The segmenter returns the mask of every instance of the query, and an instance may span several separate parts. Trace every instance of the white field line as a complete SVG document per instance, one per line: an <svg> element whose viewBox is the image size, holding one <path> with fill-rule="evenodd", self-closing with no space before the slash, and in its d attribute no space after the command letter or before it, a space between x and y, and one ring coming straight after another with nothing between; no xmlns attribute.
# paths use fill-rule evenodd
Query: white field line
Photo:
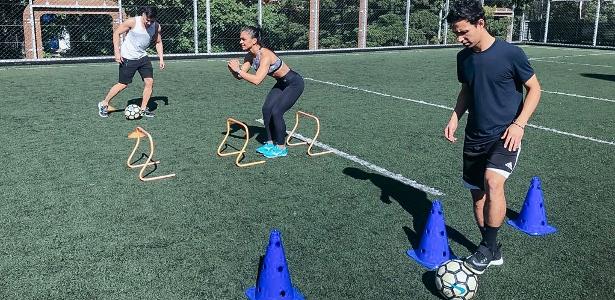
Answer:
<svg viewBox="0 0 615 300"><path fill-rule="evenodd" d="M533 49L537 48L544 49L556 50L565 51L585 53L599 53L602 51L609 51L607 50L597 49L579 48L575 48L555 47L549 46L529 45L521 45L518 47L524 48Z"/></svg>
<svg viewBox="0 0 615 300"><path fill-rule="evenodd" d="M548 57L541 57L529 58L529 60L534 60L551 59L566 58L581 57L592 56L611 55L615 55L615 52L605 52L603 53L589 53L585 54L569 55L552 56Z"/></svg>
<svg viewBox="0 0 615 300"><path fill-rule="evenodd" d="M615 66L609 65L599 65L593 64L577 63L569 62L557 61L549 60L537 59L533 59L533 61L551 63L561 64L578 65L594 67L602 67L611 68Z"/></svg>
<svg viewBox="0 0 615 300"><path fill-rule="evenodd" d="M379 174L398 181L413 188L437 196L443 196L445 194L437 189L421 184L414 180L409 179L400 174L394 173L355 156L342 151L320 142L316 141L313 145L328 151L329 151L341 157L359 164ZM294 133L293 137L311 144L312 140L301 135L302 134ZM256 121L263 124L263 119L257 119ZM287 134L291 134L288 130Z"/></svg>
<svg viewBox="0 0 615 300"><path fill-rule="evenodd" d="M452 111L454 109L447 106L432 103L420 100L405 98L384 93L369 90L356 87L353 87L332 82L327 81L323 81L311 78L306 77L303 79L326 84L341 87L354 90L360 91L377 95L381 96L394 98L400 100L408 101L440 108L447 109Z"/></svg>
<svg viewBox="0 0 615 300"><path fill-rule="evenodd" d="M432 103L420 100L413 99L390 95L383 93L368 90L356 87L349 86L331 82L317 80L310 78L304 78L304 79L321 83L354 90L361 91L382 96L398 99L431 106L445 109L453 111L453 108L442 105ZM615 142L611 142L595 138L572 133L561 131L559 130L532 124L526 124L533 128L539 129L563 135L591 141L609 145L615 146Z"/></svg>
<svg viewBox="0 0 615 300"><path fill-rule="evenodd" d="M555 129L550 128L537 125L529 124L527 124L527 126L551 132L558 134L569 136L581 139L592 141L609 145L615 146L615 142L611 142L598 139L581 135L566 132Z"/></svg>
<svg viewBox="0 0 615 300"><path fill-rule="evenodd" d="M561 95L572 97L577 97L581 98L590 99L608 102L612 102L615 103L615 100L603 98L596 97L590 96L586 96L582 95L565 93L561 92L553 91L542 90L542 92L547 93Z"/></svg>

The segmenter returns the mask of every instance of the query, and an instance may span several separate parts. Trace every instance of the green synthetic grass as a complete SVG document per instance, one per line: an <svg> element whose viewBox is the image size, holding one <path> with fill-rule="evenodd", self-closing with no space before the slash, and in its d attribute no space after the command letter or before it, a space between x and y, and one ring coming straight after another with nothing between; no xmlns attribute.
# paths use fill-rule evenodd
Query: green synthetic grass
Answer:
<svg viewBox="0 0 615 300"><path fill-rule="evenodd" d="M230 77L222 60L167 61L167 71L156 71L155 98L157 118L130 122L117 112L106 119L98 118L95 106L118 77L115 63L6 68L0 70L2 97L0 144L2 148L0 227L0 299L244 299L244 290L256 283L257 267L271 228L280 228L293 282L309 299L435 299L432 274L407 257L404 251L417 246L432 200L442 199L451 248L458 256L468 255L480 238L473 221L469 193L460 185L462 128L458 131L459 143L449 144L441 136L451 110L313 81L320 80L404 98L453 107L459 87L455 71L455 48L331 55L287 56L283 59L306 78L306 91L286 117L289 131L297 109L318 114L323 127L319 141L445 193L441 198L426 194L333 154L309 159L301 147L291 148L289 157L267 161L264 165L241 169L234 166L232 157L221 158L214 155L225 131L225 119L230 116L247 122L253 135L245 162L260 159L254 151L263 135L260 108L273 80L256 87ZM549 222L559 229L556 235L532 238L505 225L501 231L505 264L479 276L478 299L607 299L615 283L608 272L615 240L613 157L615 146L528 127L518 168L507 184L508 208L519 213L532 175L542 179ZM523 47L530 58L565 56L545 59L574 64L532 61L544 90L609 99L615 98L613 51L535 47ZM614 102L545 93L531 124L611 142L615 141ZM177 173L176 178L144 183L137 181L138 170L130 170L124 165L134 141L126 136L136 126L142 126L154 136L159 167L150 175ZM134 84L116 98L112 104L120 108L140 98L141 84L137 75ZM299 133L309 136L315 127L305 119ZM242 143L239 130L228 141L237 148Z"/></svg>

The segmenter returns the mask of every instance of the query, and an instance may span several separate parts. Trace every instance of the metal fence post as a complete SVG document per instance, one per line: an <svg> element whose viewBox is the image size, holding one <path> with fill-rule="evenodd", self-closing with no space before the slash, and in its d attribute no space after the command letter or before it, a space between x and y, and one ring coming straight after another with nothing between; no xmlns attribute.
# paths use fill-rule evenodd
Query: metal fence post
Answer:
<svg viewBox="0 0 615 300"><path fill-rule="evenodd" d="M410 23L409 25L410 17L410 12L411 0L407 0L406 11L406 17L405 21L406 27L406 33L404 46L408 46L409 42L409 31Z"/></svg>
<svg viewBox="0 0 615 300"><path fill-rule="evenodd" d="M522 8L522 12L521 21L519 28L519 41L524 41L525 39L525 4Z"/></svg>
<svg viewBox="0 0 615 300"><path fill-rule="evenodd" d="M31 49L32 53L32 58L37 59L38 55L36 45L35 31L34 20L33 4L32 0L29 0L29 10L30 16L29 21L30 19L31 35L31 41L32 45Z"/></svg>
<svg viewBox="0 0 615 300"><path fill-rule="evenodd" d="M210 0L206 0L206 21L207 41L207 53L211 53L211 15Z"/></svg>
<svg viewBox="0 0 615 300"><path fill-rule="evenodd" d="M446 18L448 16L449 10L449 0L446 0L445 8L446 14L446 15L444 18L444 38L443 36L444 41L443 43L444 45L448 45L448 22Z"/></svg>
<svg viewBox="0 0 615 300"><path fill-rule="evenodd" d="M439 16L438 21L439 19L438 26L438 31L437 35L438 39L438 43L441 43L442 41L441 37L442 35L442 23L443 11L442 7L439 11Z"/></svg>
<svg viewBox="0 0 615 300"><path fill-rule="evenodd" d="M593 46L596 46L597 44L597 38L599 23L601 8L601 0L597 0L597 4L596 13L595 23L593 39Z"/></svg>
<svg viewBox="0 0 615 300"><path fill-rule="evenodd" d="M258 0L258 21L259 27L262 27L262 0Z"/></svg>
<svg viewBox="0 0 615 300"><path fill-rule="evenodd" d="M517 5L513 4L512 9L511 21L510 25L510 29L508 32L508 40L510 43L513 39L514 28L515 12L516 6Z"/></svg>
<svg viewBox="0 0 615 300"><path fill-rule="evenodd" d="M547 8L545 25L545 29L543 38L543 42L546 43L547 43L547 39L549 27L550 10L551 4L551 0L547 0Z"/></svg>
<svg viewBox="0 0 615 300"><path fill-rule="evenodd" d="M310 25L309 38L309 44L308 46L310 50L314 50L318 49L319 39L319 14L320 0L310 0L310 22L309 27Z"/></svg>
<svg viewBox="0 0 615 300"><path fill-rule="evenodd" d="M359 0L360 4L359 11L358 34L358 48L366 48L367 26L368 3L368 0Z"/></svg>
<svg viewBox="0 0 615 300"><path fill-rule="evenodd" d="M199 53L199 47L198 40L199 36L198 31L198 20L197 22L198 14L198 6L197 1L199 0L193 0L193 23L194 43L194 53Z"/></svg>
<svg viewBox="0 0 615 300"><path fill-rule="evenodd" d="M119 19L119 24L123 23L122 5L122 0L118 0L118 8L119 16L118 21Z"/></svg>

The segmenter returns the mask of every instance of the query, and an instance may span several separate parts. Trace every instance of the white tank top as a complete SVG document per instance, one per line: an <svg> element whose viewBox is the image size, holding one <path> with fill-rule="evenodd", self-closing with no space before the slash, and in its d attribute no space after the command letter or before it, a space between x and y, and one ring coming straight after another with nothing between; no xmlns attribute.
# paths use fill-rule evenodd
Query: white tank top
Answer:
<svg viewBox="0 0 615 300"><path fill-rule="evenodd" d="M156 32L155 26L159 26L157 22L154 22L146 29L143 25L141 16L136 16L135 19L135 26L128 31L122 44L121 45L121 56L127 59L136 60L141 58L147 55L146 50L148 48L153 37Z"/></svg>

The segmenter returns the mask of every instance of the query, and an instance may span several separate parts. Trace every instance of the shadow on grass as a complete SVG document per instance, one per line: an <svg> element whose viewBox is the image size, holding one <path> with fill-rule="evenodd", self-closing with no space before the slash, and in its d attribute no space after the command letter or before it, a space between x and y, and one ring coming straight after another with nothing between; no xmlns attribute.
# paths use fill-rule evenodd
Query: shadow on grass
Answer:
<svg viewBox="0 0 615 300"><path fill-rule="evenodd" d="M615 75L611 74L605 74L587 73L581 73L580 75L584 77L596 79L611 81L615 81Z"/></svg>
<svg viewBox="0 0 615 300"><path fill-rule="evenodd" d="M141 153L141 156L136 160L132 162L131 161L131 165L142 163L146 163L144 162L147 161L148 155L145 153ZM151 169L146 173L144 173L143 177L145 178L157 170L158 166L158 164L153 164L147 167ZM141 167L138 167L137 170L140 170ZM153 161L154 161L153 157L152 160ZM145 161L142 160L145 159Z"/></svg>
<svg viewBox="0 0 615 300"><path fill-rule="evenodd" d="M426 288L430 291L432 295L436 296L439 299L446 299L446 298L442 296L438 290L437 290L435 282L435 276L436 274L434 270L430 271L428 271L424 273L422 277L422 281Z"/></svg>
<svg viewBox="0 0 615 300"><path fill-rule="evenodd" d="M149 102L148 103L147 107L152 111L156 110L159 107L158 102L162 101L163 102L165 106L170 104L169 103L168 97L164 96L153 96L155 97L151 97ZM126 104L126 106L133 104L140 106L142 101L142 98L133 98L135 99L128 100ZM125 108L126 107L122 108L117 108L107 111L110 113L108 114L119 113L123 113Z"/></svg>
<svg viewBox="0 0 615 300"><path fill-rule="evenodd" d="M158 108L159 104L157 103L161 102L164 103L165 106L170 104L169 103L168 97L164 96L154 96L149 99L147 107L148 107L150 111L154 111ZM142 101L142 98L135 98L128 101L127 100L126 106L130 105L131 104L135 104L140 106Z"/></svg>
<svg viewBox="0 0 615 300"><path fill-rule="evenodd" d="M427 197L426 193L409 186L391 178L375 173L369 173L357 168L350 167L343 169L343 173L356 179L370 181L381 190L380 200L387 204L391 204L392 200L398 202L400 206L412 216L413 222L413 228L406 226L402 227L407 236L412 248L415 249L419 246L422 233L432 206L432 202ZM455 229L447 225L446 228L448 237L455 242L463 246L471 253L478 247L468 239L461 233Z"/></svg>
<svg viewBox="0 0 615 300"><path fill-rule="evenodd" d="M250 138L253 138L261 144L267 142L267 135L266 131L264 127L248 125L246 124L249 130ZM242 135L236 134L240 131L244 131L243 127L239 125L234 123L235 124L231 124L230 129L229 138L232 138L244 140L245 138L245 131ZM226 132L221 132L222 136L226 134Z"/></svg>

